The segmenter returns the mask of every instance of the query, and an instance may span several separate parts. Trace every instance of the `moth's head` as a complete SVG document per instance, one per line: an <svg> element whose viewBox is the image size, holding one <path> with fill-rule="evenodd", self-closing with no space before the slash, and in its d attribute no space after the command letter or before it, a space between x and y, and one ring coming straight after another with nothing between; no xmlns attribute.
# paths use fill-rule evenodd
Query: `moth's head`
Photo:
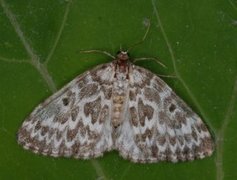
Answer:
<svg viewBox="0 0 237 180"><path fill-rule="evenodd" d="M123 51L121 50L117 52L117 59L120 61L128 61L129 59L129 55L127 51Z"/></svg>

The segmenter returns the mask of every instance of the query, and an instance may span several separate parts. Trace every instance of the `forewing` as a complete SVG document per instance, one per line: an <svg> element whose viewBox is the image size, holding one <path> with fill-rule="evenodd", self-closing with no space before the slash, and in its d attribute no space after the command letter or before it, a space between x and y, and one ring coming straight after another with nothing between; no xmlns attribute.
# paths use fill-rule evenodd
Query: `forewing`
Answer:
<svg viewBox="0 0 237 180"><path fill-rule="evenodd" d="M149 163L161 161L171 161L173 162L191 160L211 155L213 151L213 142L210 134L207 128L198 115L193 112L171 89L167 84L158 77L147 70L136 66L134 66L131 74L130 75L130 87L128 91L127 119L124 120L117 137L116 146L122 156L135 162Z"/></svg>
<svg viewBox="0 0 237 180"><path fill-rule="evenodd" d="M23 123L22 127L18 130L18 143L22 145L25 149L29 149L36 153L53 156L64 156L68 157L72 156L76 158L85 158L96 157L102 155L104 151L108 151L112 148L112 144L110 120L111 113L110 109L111 105L112 83L111 79L114 72L113 65L110 63L99 66L77 77L72 81L37 107Z"/></svg>

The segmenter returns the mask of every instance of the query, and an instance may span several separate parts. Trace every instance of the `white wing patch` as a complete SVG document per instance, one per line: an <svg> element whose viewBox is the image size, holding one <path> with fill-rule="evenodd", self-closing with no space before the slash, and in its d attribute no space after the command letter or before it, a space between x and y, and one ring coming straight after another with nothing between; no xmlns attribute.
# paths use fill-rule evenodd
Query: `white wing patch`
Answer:
<svg viewBox="0 0 237 180"><path fill-rule="evenodd" d="M110 125L111 108L112 82L113 72L114 72L112 64L110 63L98 67L79 76L59 91L37 107L24 122L18 133L18 141L25 149L29 149L37 153L53 156L63 156L68 157L72 156L76 158L88 158L101 156L103 152L111 149L113 144L111 134L112 129Z"/></svg>

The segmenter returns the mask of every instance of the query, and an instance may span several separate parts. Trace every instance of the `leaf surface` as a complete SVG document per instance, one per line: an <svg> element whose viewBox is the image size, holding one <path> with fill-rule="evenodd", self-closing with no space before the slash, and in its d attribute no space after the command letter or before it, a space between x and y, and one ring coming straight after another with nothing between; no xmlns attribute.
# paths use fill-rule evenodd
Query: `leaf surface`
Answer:
<svg viewBox="0 0 237 180"><path fill-rule="evenodd" d="M236 167L237 159L236 155L237 147L236 141L237 117L237 18L237 2L233 0L203 0L197 1L175 0L142 0L138 1L132 0L111 1L107 0L93 1L82 0L78 1L65 0L43 1L30 0L17 1L0 0L0 141L0 179L122 179L219 179L237 179ZM174 75L178 78L163 78L167 83L201 116L212 132L216 142L216 150L212 157L185 163L134 164L119 157L118 152L110 152L95 160L79 160L60 158L43 157L24 150L16 143L16 133L26 116L32 111L34 107L77 75L101 63L109 62L110 58L96 54L80 54L79 50L97 49L104 50L114 54L119 50L120 45L125 49L141 39L146 31L145 23L147 18L151 20L151 28L145 41L130 52L132 57L157 57L169 68L165 69L151 61L143 61L138 64L158 74L167 75Z"/></svg>

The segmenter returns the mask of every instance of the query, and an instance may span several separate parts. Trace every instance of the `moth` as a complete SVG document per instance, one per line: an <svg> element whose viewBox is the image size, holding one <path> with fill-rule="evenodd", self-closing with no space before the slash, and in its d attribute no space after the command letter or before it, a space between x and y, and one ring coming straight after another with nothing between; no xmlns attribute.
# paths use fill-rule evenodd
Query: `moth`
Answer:
<svg viewBox="0 0 237 180"><path fill-rule="evenodd" d="M17 140L19 144L35 153L45 155L56 157L73 157L79 159L84 159L95 158L103 155L106 151L117 150L123 158L131 160L132 162L147 163L153 163L161 161L169 161L173 162L200 159L211 155L214 149L214 144L212 138L208 129L199 116L188 107L186 103L176 95L174 91L160 78L148 70L133 64L130 59L126 51L120 51L112 62L100 65L78 76L57 92L47 99L37 107L34 110L24 122L18 132Z"/></svg>

